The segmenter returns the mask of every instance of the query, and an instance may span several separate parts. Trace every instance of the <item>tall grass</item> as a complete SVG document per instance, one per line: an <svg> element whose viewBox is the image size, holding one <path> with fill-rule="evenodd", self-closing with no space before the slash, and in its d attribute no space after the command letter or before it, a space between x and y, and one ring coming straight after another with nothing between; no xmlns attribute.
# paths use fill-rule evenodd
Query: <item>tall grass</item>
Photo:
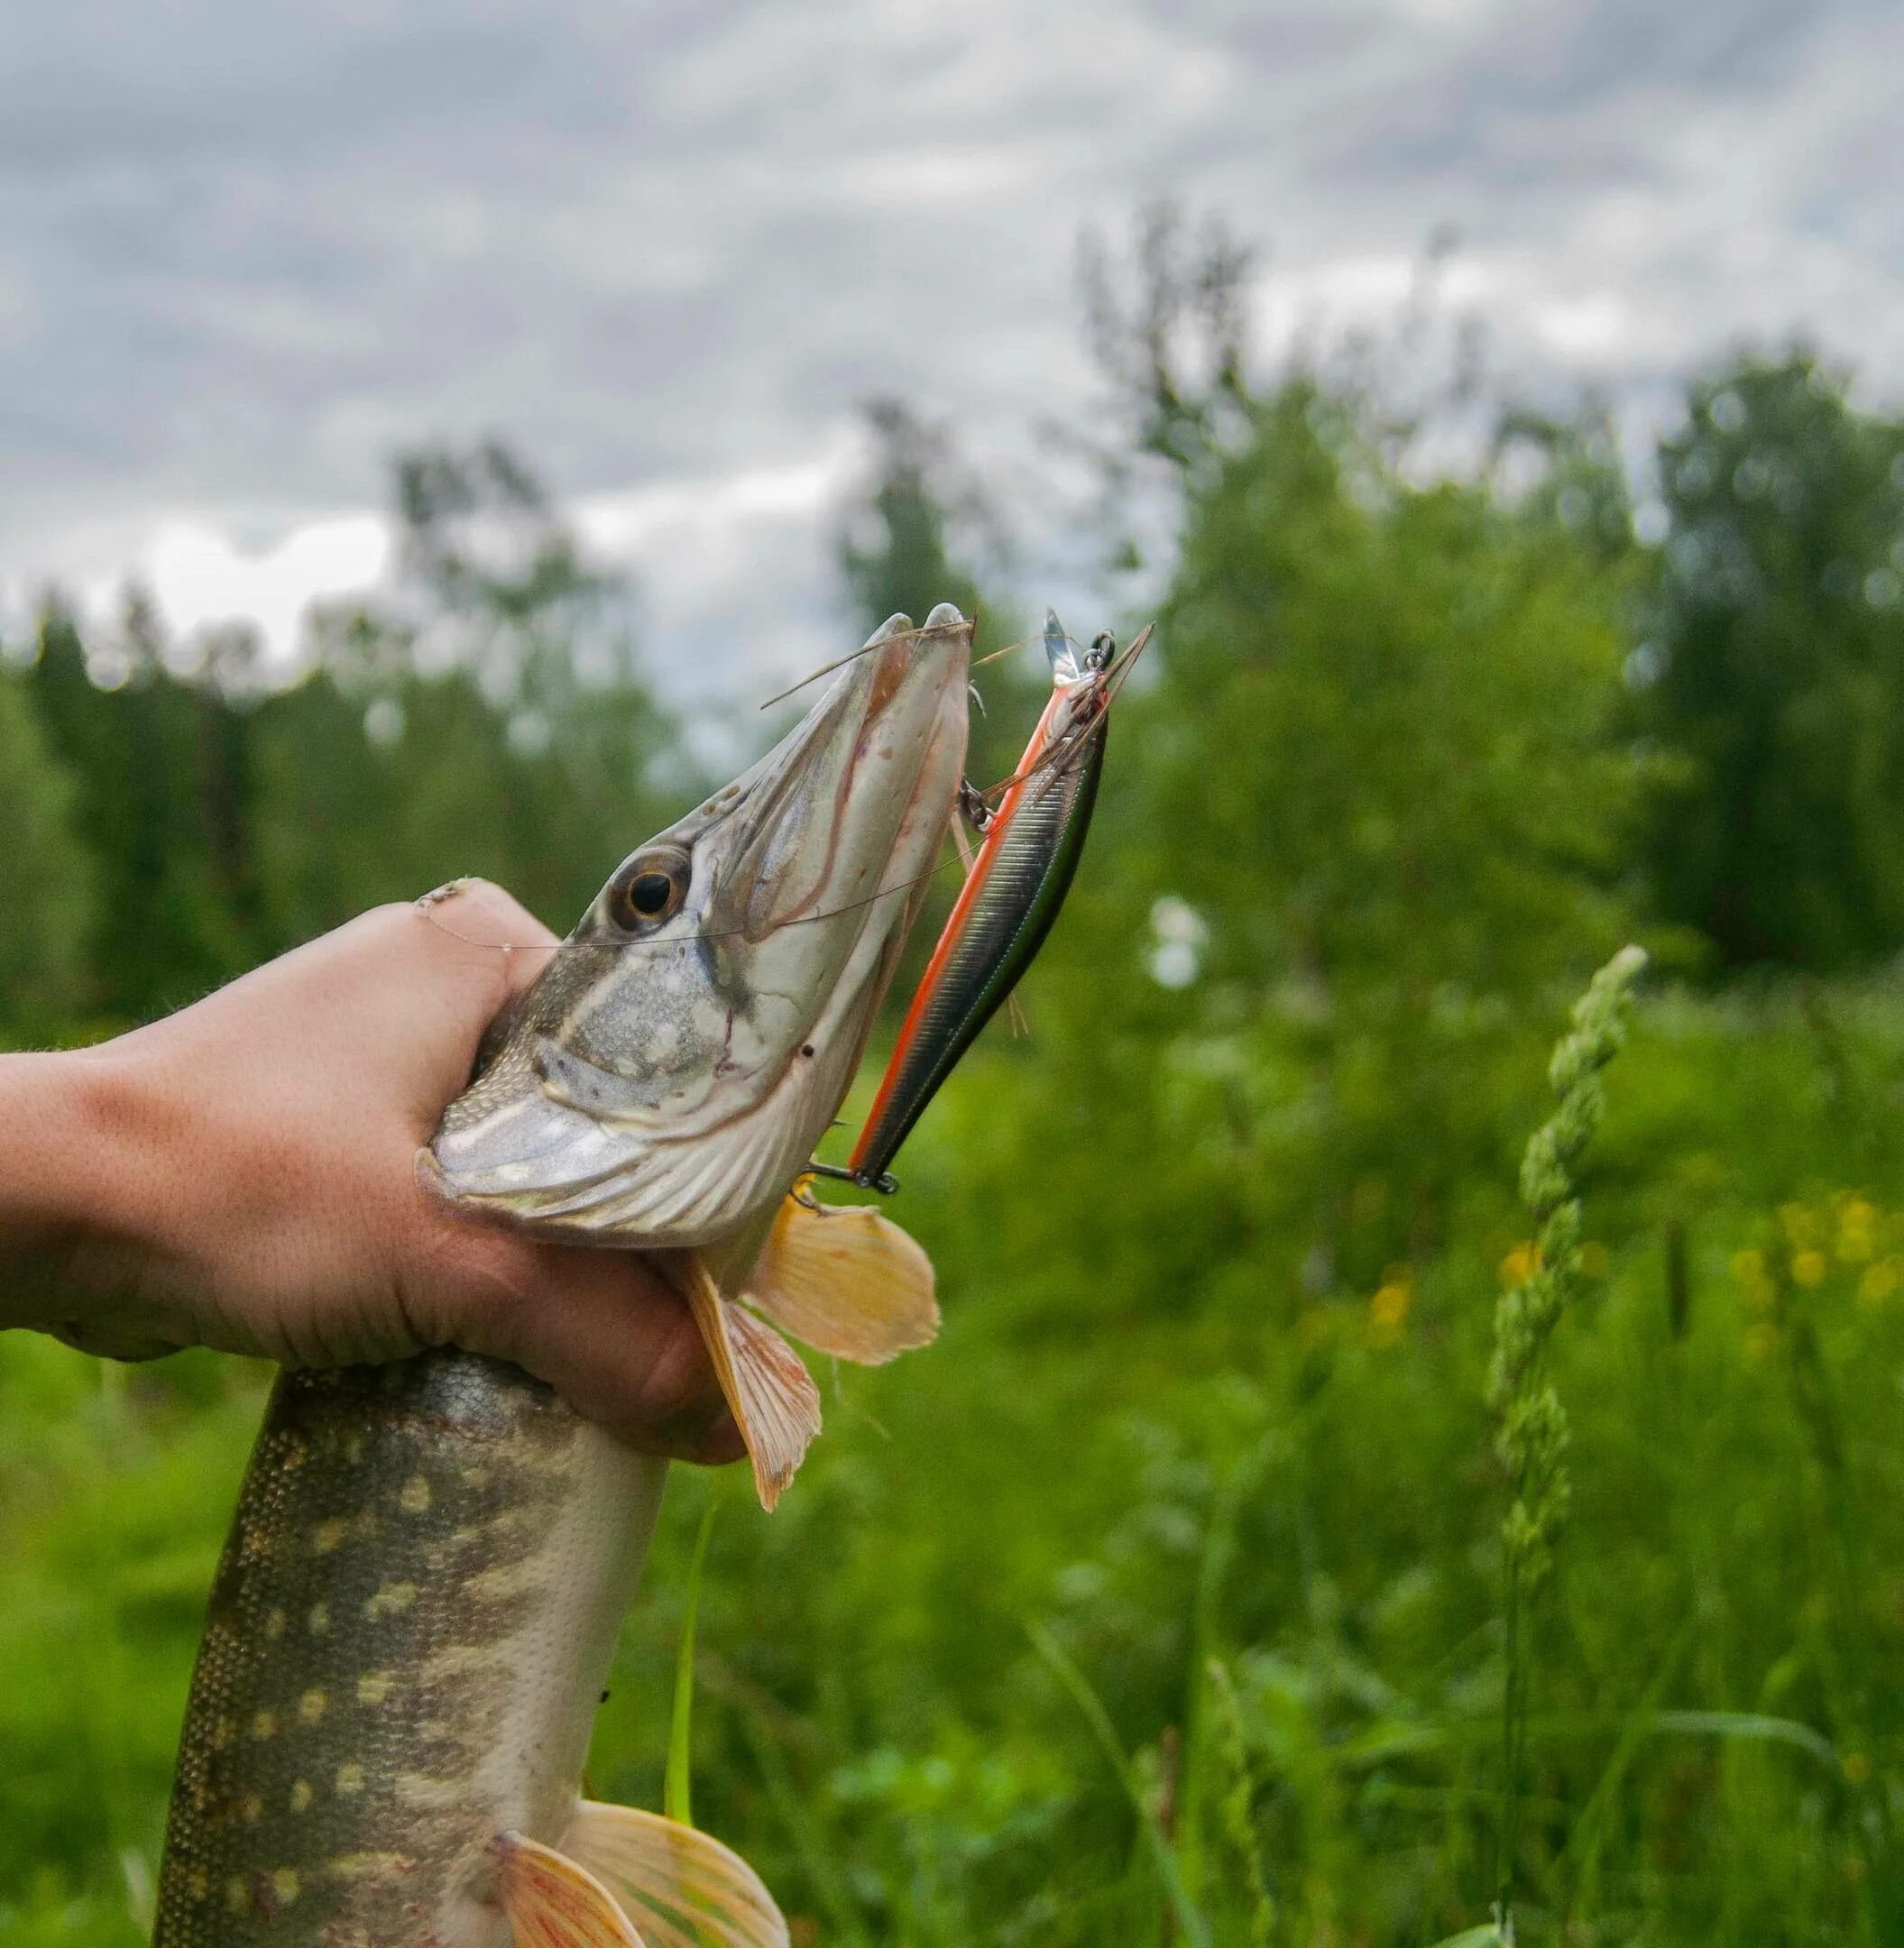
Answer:
<svg viewBox="0 0 1904 1948"><path fill-rule="evenodd" d="M1501 1804L1495 1922L1505 1948L1513 1948L1514 1876L1518 1854L1528 1681L1525 1611L1551 1573L1553 1544L1568 1512L1571 1491L1565 1463L1571 1433L1565 1407L1546 1372L1549 1344L1564 1309L1582 1284L1582 1213L1572 1174L1605 1113L1601 1073L1625 1043L1633 985L1646 962L1642 951L1629 945L1596 974L1574 1010L1572 1030L1555 1048L1548 1073L1559 1107L1529 1141L1520 1172L1520 1194L1533 1225L1533 1237L1518 1251L1517 1273L1497 1301L1486 1401L1500 1422L1495 1448L1508 1475L1511 1505L1502 1524L1504 1666Z"/></svg>
<svg viewBox="0 0 1904 1948"><path fill-rule="evenodd" d="M1485 1396L1498 1287L1526 1275L1513 1155L1541 1099L1530 1063L1513 1130L1432 1246L1379 1286L1320 1292L1256 1273L1261 1241L1245 1239L1194 1288L1140 1291L1040 1257L1011 1284L970 1273L993 1214L965 1203L958 1158L979 1141L1012 1051L985 1057L921 1142L905 1217L938 1260L948 1319L938 1347L877 1374L822 1374L830 1424L797 1490L769 1520L728 1493L698 1594L693 1817L754 1859L787 1908L802 1947L1188 1948L1160 1842L1212 1948L1412 1948L1472 1929L1497 1894L1503 1690L1501 1479ZM1570 1291L1539 1370L1568 1410L1568 1528L1524 1624L1514 1925L1522 1942L1789 1948L1899 1941L1889 1807L1903 1779L1893 1671L1904 1668L1904 1181L1828 1079L1798 996L1774 988L1718 1001L1654 990L1642 1000L1586 1165L1579 1250L1596 1272ZM203 1356L116 1376L46 1341L0 1337L0 1941L8 1948L135 1948L206 1589L261 1400L260 1374ZM599 1796L660 1805L701 1496L676 1495L620 1651L588 1771ZM1904 994L1881 985L1833 995L1841 1070L1882 1106L1904 1077ZM1099 1708L1092 1714L1024 1628L1034 1619Z"/></svg>

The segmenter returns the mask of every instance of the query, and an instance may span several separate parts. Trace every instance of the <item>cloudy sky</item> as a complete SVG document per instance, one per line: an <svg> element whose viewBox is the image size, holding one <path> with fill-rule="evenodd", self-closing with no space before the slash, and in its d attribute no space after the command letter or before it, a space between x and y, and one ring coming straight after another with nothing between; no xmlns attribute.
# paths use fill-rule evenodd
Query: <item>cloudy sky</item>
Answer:
<svg viewBox="0 0 1904 1948"><path fill-rule="evenodd" d="M1264 251L1262 336L1391 310L1437 225L1460 234L1451 288L1486 316L1506 365L1554 385L1594 378L1635 400L1725 342L1807 329L1859 369L1872 399L1904 395L1904 5L1890 0L832 0L824 7L735 0L145 0L0 1L0 603L54 576L97 595L136 569L180 628L247 612L288 647L304 600L378 573L387 457L418 440L502 433L560 489L593 540L639 571L654 664L686 689L748 685L836 646L823 536L855 455L856 404L894 391L949 423L1021 527L1034 565L1063 520L1032 429L1089 397L1074 288L1077 236L1162 195L1218 214Z"/></svg>

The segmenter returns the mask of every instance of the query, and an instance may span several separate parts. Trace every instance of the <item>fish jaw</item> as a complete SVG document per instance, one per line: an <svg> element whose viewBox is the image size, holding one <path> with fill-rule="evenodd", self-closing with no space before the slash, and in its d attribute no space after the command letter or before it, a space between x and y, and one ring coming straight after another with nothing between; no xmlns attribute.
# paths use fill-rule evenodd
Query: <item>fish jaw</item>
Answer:
<svg viewBox="0 0 1904 1948"><path fill-rule="evenodd" d="M446 1116L425 1170L453 1203L571 1241L689 1247L721 1241L768 1215L838 1111L940 849L964 761L970 625L946 603L917 631L897 616L773 753L630 859L663 846L693 855L693 885L678 914L648 937L630 938L613 927L613 878L523 1002L491 1064Z"/></svg>

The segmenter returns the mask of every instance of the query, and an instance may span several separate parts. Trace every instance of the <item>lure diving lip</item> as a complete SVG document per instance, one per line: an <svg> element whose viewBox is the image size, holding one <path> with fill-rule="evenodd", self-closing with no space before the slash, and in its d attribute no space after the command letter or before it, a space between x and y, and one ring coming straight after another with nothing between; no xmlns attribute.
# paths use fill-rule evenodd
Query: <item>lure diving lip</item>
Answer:
<svg viewBox="0 0 1904 1948"><path fill-rule="evenodd" d="M982 844L913 998L884 1078L846 1167L813 1166L820 1173L887 1193L897 1188L888 1168L907 1135L952 1070L1028 968L1058 915L1081 856L1095 803L1107 742L1115 643L1104 634L1081 656L1048 610L1044 638L1053 675L1053 694L1001 801L986 823ZM1147 639L1147 629L1118 667L1127 669Z"/></svg>

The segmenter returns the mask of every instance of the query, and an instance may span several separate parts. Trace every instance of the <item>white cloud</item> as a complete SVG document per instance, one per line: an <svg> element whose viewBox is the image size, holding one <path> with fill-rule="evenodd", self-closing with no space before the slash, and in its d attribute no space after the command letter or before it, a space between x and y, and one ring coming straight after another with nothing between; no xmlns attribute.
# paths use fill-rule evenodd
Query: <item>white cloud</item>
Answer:
<svg viewBox="0 0 1904 1948"><path fill-rule="evenodd" d="M1633 343L1634 328L1627 306L1617 293L1601 289L1570 297L1551 297L1538 302L1533 312L1533 326L1541 339L1560 357L1585 366L1615 363Z"/></svg>
<svg viewBox="0 0 1904 1948"><path fill-rule="evenodd" d="M631 573L639 591L650 661L665 687L691 703L722 701L777 686L802 669L838 653L839 620L828 573L828 521L863 448L859 436L842 426L809 459L583 495L563 510L590 556ZM262 544L243 540L235 521L205 514L164 519L145 531L102 530L68 566L83 612L105 623L116 616L131 583L146 592L170 635L181 640L232 622L251 622L261 631L271 666L283 678L294 674L312 605L377 589L394 566L394 530L389 517L366 510L291 522ZM30 611L33 588L19 578L0 583L0 620L16 629Z"/></svg>
<svg viewBox="0 0 1904 1948"><path fill-rule="evenodd" d="M390 522L374 513L360 512L326 517L295 525L271 547L249 551L228 530L207 519L168 520L152 531L121 574L101 573L87 590L88 607L98 610L115 603L126 578L136 580L149 593L170 631L182 639L234 621L247 620L257 626L271 657L281 668L289 667L300 637L305 613L312 602L370 589L387 573L392 554Z"/></svg>
<svg viewBox="0 0 1904 1948"><path fill-rule="evenodd" d="M1162 192L1223 215L1269 251L1263 323L1270 341L1393 318L1409 301L1424 239L1450 222L1463 243L1438 276L1443 300L1481 313L1514 378L1604 380L1638 397L1725 340L1811 326L1889 391L1904 385L1904 142L1890 78L1904 69L1904 14L1864 0L1660 13L1655 0L1191 1L1164 13L1144 0L970 0L954 20L930 0L842 0L832 9L454 0L113 10L0 4L0 590L15 599L51 574L92 591L139 568L181 627L252 611L281 651L303 602L371 573L378 501L393 450L499 431L569 493L585 533L638 569L655 659L685 682L780 667L833 641L824 516L851 449L841 429L868 393L900 392L950 425L1038 545L1059 522L1035 427L1090 400L1072 281L1077 234Z"/></svg>
<svg viewBox="0 0 1904 1948"><path fill-rule="evenodd" d="M759 521L812 521L843 486L846 474L858 452L858 442L842 435L832 439L823 453L809 460L748 469L728 475L658 482L637 488L584 496L575 506L574 516L581 537L597 550L632 561L686 547L728 545L727 538L736 528Z"/></svg>
<svg viewBox="0 0 1904 1948"><path fill-rule="evenodd" d="M571 510L579 536L596 556L630 567L640 591L648 665L665 688L696 703L768 694L795 675L839 653L840 621L828 563L828 523L860 451L858 438L842 427L809 459L584 496Z"/></svg>

